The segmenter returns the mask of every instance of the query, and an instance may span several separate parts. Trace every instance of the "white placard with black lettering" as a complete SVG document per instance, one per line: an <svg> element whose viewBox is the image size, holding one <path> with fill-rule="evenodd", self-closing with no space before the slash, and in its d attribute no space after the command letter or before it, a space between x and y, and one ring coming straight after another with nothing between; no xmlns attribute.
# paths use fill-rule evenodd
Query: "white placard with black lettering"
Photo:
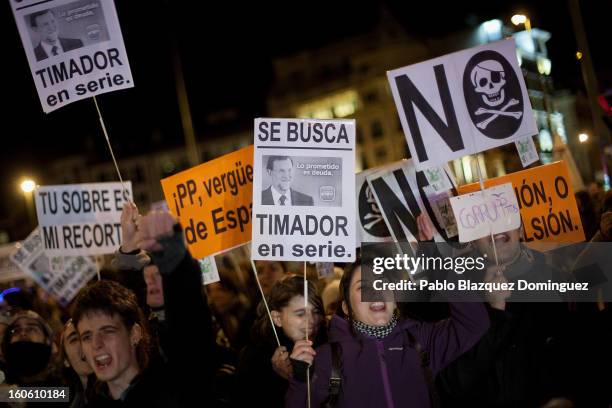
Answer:
<svg viewBox="0 0 612 408"><path fill-rule="evenodd" d="M367 181L375 196L376 201L394 241L417 243L419 233L416 219L419 214L423 213L427 215L431 221L434 231L434 241L439 242L449 241L444 227L438 221L432 206L427 198L425 190L428 186L428 181L423 173L416 170L412 160L408 159L396 162L386 167L384 171L380 171L367 176ZM448 183L454 184L449 170L446 166L443 173L448 179Z"/></svg>
<svg viewBox="0 0 612 408"><path fill-rule="evenodd" d="M334 262L349 262L355 259L356 226L355 189L355 120L282 119L260 118L255 120L255 133L253 199L252 259Z"/></svg>
<svg viewBox="0 0 612 408"><path fill-rule="evenodd" d="M11 261L22 270L41 287L58 301L62 306L66 306L87 283L91 279L96 275L96 266L90 257L81 256L71 257L49 257L44 251L40 228L36 228L24 241L15 244L14 249L10 256Z"/></svg>
<svg viewBox="0 0 612 408"><path fill-rule="evenodd" d="M518 203L511 183L506 183L483 190L454 197L450 199L453 212L457 221L460 242L468 242L494 234L502 233L519 228L521 223Z"/></svg>
<svg viewBox="0 0 612 408"><path fill-rule="evenodd" d="M398 112L416 168L421 170L445 163L450 160L513 142L522 137L536 135L537 129L524 80L517 61L514 39L508 39L457 52L391 71L387 73Z"/></svg>
<svg viewBox="0 0 612 408"><path fill-rule="evenodd" d="M133 80L113 0L53 0L49 1L27 0L19 1L11 0L11 5L43 110L48 113L73 102L100 94L133 87Z"/></svg>
<svg viewBox="0 0 612 408"><path fill-rule="evenodd" d="M96 255L112 253L118 248L121 242L121 214L124 202L132 200L132 187L130 181L124 181L126 192L120 182L43 186L39 187L35 192L36 209L44 247L48 255L64 255L68 256L85 255Z"/></svg>

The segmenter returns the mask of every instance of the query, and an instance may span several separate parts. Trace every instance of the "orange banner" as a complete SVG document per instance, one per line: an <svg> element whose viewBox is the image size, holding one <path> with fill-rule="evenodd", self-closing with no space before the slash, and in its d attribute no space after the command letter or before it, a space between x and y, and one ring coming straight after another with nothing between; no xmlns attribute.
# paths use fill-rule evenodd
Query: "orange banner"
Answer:
<svg viewBox="0 0 612 408"><path fill-rule="evenodd" d="M519 205L526 243L546 243L551 242L562 244L582 242L585 238L566 162L561 161L524 170L485 181L485 188L505 183L511 182ZM479 182L458 187L459 195L479 190Z"/></svg>
<svg viewBox="0 0 612 408"><path fill-rule="evenodd" d="M251 239L252 196L253 174L253 146L247 147L161 180L163 191L170 210L179 220L184 229L189 249L193 257L198 259L221 252L246 243Z"/></svg>

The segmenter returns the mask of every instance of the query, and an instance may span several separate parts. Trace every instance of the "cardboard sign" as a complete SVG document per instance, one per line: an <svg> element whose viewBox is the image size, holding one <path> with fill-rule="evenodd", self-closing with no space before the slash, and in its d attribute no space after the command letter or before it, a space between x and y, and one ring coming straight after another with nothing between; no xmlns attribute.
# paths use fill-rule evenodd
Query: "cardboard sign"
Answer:
<svg viewBox="0 0 612 408"><path fill-rule="evenodd" d="M356 174L356 179L357 221L357 236L356 247L359 248L362 242L385 242L392 241L392 237L385 223L383 215L376 201L376 197L367 181L367 177L384 170L387 166L379 166L379 167L368 169Z"/></svg>
<svg viewBox="0 0 612 408"><path fill-rule="evenodd" d="M171 212L177 217L183 227L190 252L194 258L200 259L249 242L251 235L251 217L253 182L253 146L249 146L161 180L164 195Z"/></svg>
<svg viewBox="0 0 612 408"><path fill-rule="evenodd" d="M272 119L262 118L255 120L255 136L253 200L253 210L252 259L336 262L349 262L355 260L356 225L355 212L355 120Z"/></svg>
<svg viewBox="0 0 612 408"><path fill-rule="evenodd" d="M510 143L520 138L537 134L537 129L523 77L517 61L514 40L510 39L468 49L388 72L388 78L411 154L417 169L421 170L445 163L450 160Z"/></svg>
<svg viewBox="0 0 612 408"><path fill-rule="evenodd" d="M35 199L37 214L45 251L50 256L100 255L114 252L121 245L121 214L124 202L131 201L132 193L131 182L124 180L125 192L120 182L43 186L39 187L35 193Z"/></svg>
<svg viewBox="0 0 612 408"><path fill-rule="evenodd" d="M86 285L88 281L96 275L96 267L91 258L82 256L74 257L50 257L45 253L40 228L36 228L22 243L16 244L10 257L12 262L22 270L48 293L56 299L61 305L66 306L76 295L80 289Z"/></svg>
<svg viewBox="0 0 612 408"><path fill-rule="evenodd" d="M44 113L48 113L68 104L85 98L134 86L127 56L113 0L24 0L10 2L24 48Z"/></svg>
<svg viewBox="0 0 612 408"><path fill-rule="evenodd" d="M535 167L485 181L485 188L510 182L513 187L520 211L526 243L547 243L564 244L582 242L585 238L566 162L560 161L551 164ZM460 194L475 191L480 188L477 182L457 188Z"/></svg>
<svg viewBox="0 0 612 408"><path fill-rule="evenodd" d="M457 221L460 242L469 242L493 234L501 233L520 228L521 223L518 205L511 183L506 183L483 190L454 197L450 199L451 205Z"/></svg>
<svg viewBox="0 0 612 408"><path fill-rule="evenodd" d="M429 185L424 173L416 170L412 160L402 160L387 166L383 171L373 173L367 177L368 183L374 193L379 207L383 215L386 224L394 241L416 243L418 239L418 227L415 219L422 213L427 214L434 228L434 240L438 242L448 241L450 237L447 233L445 225L441 224L428 197ZM451 184L455 184L450 175L450 171L445 167L445 174Z"/></svg>

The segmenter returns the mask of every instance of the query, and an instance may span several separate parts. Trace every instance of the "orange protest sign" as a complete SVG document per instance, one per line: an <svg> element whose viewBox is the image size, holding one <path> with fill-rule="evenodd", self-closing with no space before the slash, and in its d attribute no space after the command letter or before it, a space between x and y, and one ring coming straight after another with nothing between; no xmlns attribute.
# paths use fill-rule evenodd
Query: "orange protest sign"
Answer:
<svg viewBox="0 0 612 408"><path fill-rule="evenodd" d="M246 243L251 239L252 196L253 174L253 146L247 147L161 180L162 188L170 210L179 220L184 229L191 255L198 259L221 252Z"/></svg>
<svg viewBox="0 0 612 408"><path fill-rule="evenodd" d="M582 242L585 238L566 162L561 161L524 170L485 181L485 188L505 183L511 182L519 205L526 243L544 243L552 242L562 244ZM459 195L479 190L480 188L478 182L458 187Z"/></svg>

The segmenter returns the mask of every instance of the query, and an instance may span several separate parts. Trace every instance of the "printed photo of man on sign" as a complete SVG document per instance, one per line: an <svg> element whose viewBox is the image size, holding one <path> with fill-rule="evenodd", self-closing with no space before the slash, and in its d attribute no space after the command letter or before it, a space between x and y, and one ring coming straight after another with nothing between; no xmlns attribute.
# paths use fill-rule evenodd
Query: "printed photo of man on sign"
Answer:
<svg viewBox="0 0 612 408"><path fill-rule="evenodd" d="M292 188L293 178L293 159L288 156L268 156L266 163L267 174L271 177L271 185L262 192L262 205L299 206L310 206L314 205L313 198Z"/></svg>

